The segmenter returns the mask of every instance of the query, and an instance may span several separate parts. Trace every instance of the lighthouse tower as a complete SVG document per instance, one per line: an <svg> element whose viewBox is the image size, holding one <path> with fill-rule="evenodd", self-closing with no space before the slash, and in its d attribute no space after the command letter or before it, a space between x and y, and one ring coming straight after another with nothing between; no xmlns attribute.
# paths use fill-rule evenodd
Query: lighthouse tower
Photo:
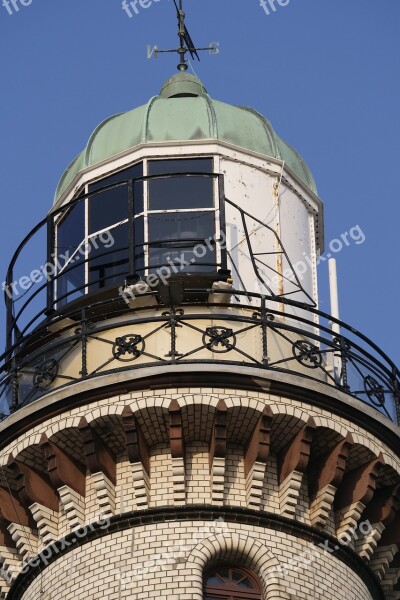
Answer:
<svg viewBox="0 0 400 600"><path fill-rule="evenodd" d="M399 370L367 337L318 309L316 261L323 250L323 207L310 171L298 153L277 135L267 119L251 108L234 106L212 99L201 81L181 68L145 106L109 118L96 128L82 153L67 168L56 191L53 208L20 245L11 262L4 289L7 306L7 348L2 369L0 441L0 593L6 600L108 600L156 598L166 600L394 600L400 598L400 453L398 419ZM48 259L39 270L21 273L35 239Z"/></svg>

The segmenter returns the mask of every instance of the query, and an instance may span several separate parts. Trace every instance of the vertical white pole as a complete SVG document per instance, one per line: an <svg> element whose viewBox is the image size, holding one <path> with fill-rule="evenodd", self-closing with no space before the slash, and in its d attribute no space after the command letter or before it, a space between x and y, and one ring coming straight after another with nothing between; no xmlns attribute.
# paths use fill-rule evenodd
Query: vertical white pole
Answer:
<svg viewBox="0 0 400 600"><path fill-rule="evenodd" d="M338 285L337 276L337 266L336 259L330 258L328 262L329 274L330 299L331 315L336 319L340 319L339 310ZM333 356L332 364L334 377L337 383L341 383L341 378L342 364L339 356ZM340 327L337 323L330 321L333 337L340 335Z"/></svg>
<svg viewBox="0 0 400 600"><path fill-rule="evenodd" d="M330 258L328 262L329 272L330 298L330 312L333 318L339 319L339 304L338 293L337 272L337 268L336 259ZM340 325L331 322L332 331L336 333L340 333Z"/></svg>

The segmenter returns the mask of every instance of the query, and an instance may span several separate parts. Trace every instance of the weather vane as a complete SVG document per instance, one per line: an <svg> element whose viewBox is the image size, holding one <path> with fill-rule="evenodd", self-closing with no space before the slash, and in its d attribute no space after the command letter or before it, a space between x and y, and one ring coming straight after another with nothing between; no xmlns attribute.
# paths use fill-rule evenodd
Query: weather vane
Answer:
<svg viewBox="0 0 400 600"><path fill-rule="evenodd" d="M178 20L178 34L180 42L179 48L167 50L159 50L157 46L151 47L147 45L147 57L151 58L154 53L155 58L160 53L178 53L180 57L180 61L177 67L179 71L186 71L188 67L186 60L186 54L189 53L192 59L201 60L197 52L204 51L209 51L210 54L219 54L219 42L211 42L208 47L196 48L185 24L185 13L183 9L183 0L179 0L179 7L176 0L173 0L176 9Z"/></svg>

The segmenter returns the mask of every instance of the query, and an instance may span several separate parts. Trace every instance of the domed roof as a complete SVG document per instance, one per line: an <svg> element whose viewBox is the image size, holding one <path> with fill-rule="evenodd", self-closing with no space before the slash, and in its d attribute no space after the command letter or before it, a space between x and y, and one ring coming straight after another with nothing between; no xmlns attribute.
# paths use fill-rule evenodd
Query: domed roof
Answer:
<svg viewBox="0 0 400 600"><path fill-rule="evenodd" d="M115 115L102 122L93 132L85 149L69 166L60 180L55 196L56 201L80 171L137 146L146 143L175 141L218 140L271 157L283 160L315 194L316 186L312 174L299 154L289 145L276 135L269 121L254 109L242 106L234 106L210 98L201 81L196 77L186 72L178 72L165 82L159 95L150 99L148 103L125 113Z"/></svg>

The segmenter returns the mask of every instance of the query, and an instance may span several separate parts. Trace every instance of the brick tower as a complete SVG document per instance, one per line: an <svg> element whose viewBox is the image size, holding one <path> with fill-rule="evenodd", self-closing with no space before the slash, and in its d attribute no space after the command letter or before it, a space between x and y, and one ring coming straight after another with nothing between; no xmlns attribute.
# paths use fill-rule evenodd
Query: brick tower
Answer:
<svg viewBox="0 0 400 600"><path fill-rule="evenodd" d="M157 598L161 600L298 600L394 600L400 597L400 456L398 414L399 371L371 341L318 308L316 261L323 248L323 214L313 178L301 157L275 133L269 122L253 109L228 105L212 99L197 78L181 69L146 105L108 119L96 128L87 145L63 174L49 215L26 237L12 259L4 288L7 307L7 346L1 380L0 595L8 600L108 600ZM47 248L47 261L39 270L27 270L33 240Z"/></svg>

